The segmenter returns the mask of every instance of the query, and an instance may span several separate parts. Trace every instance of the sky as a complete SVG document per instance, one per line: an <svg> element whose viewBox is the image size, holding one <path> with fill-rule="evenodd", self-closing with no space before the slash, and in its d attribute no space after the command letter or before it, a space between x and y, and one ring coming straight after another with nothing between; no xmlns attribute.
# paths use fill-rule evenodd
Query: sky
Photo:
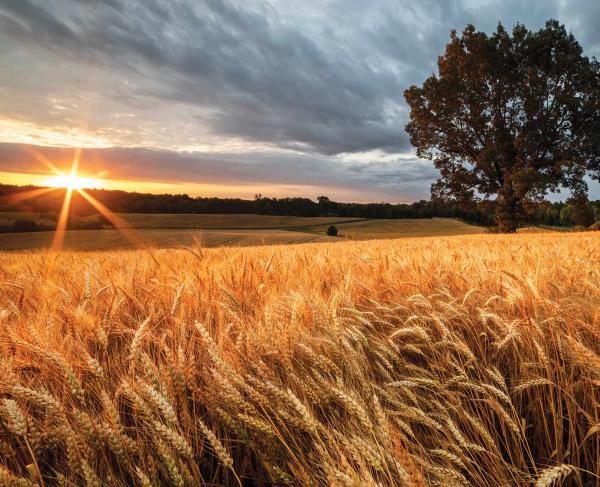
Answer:
<svg viewBox="0 0 600 487"><path fill-rule="evenodd" d="M549 18L557 18L578 38L586 55L600 57L600 0L237 0L0 0L0 182L19 184L45 182L49 173L44 158L66 171L76 147L82 147L81 173L101 180L98 185L111 189L249 198L258 193L269 196L328 196L336 200L408 202L429 197L429 187L438 174L430 161L418 160L404 130L409 114L402 94L409 85L422 83L434 71L452 29L461 30L470 23L487 32L493 31L499 21L509 28L519 21L531 29L540 29ZM600 184L590 184L590 197L600 198Z"/></svg>

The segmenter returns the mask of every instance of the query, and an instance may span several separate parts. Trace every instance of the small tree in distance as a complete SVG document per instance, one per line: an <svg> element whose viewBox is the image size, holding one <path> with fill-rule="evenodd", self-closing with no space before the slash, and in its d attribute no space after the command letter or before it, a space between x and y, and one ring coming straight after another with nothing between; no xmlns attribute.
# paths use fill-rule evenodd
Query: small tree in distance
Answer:
<svg viewBox="0 0 600 487"><path fill-rule="evenodd" d="M432 186L432 197L444 200L454 200L464 204L480 200L495 200L495 221L501 231L513 232L524 219L528 203L539 201L548 192L568 187L577 199L586 198L587 186L583 177L588 174L600 180L600 62L582 55L582 49L572 34L556 21L551 19L539 32L531 32L518 23L510 35L500 24L491 37L469 25L459 37L454 30L445 52L438 60L439 73L428 78L421 87L413 86L404 92L411 111L407 131L419 157L433 160L440 173L440 178Z"/></svg>
<svg viewBox="0 0 600 487"><path fill-rule="evenodd" d="M338 235L338 231L336 227L332 225L328 227L327 231L327 235L330 236L336 236Z"/></svg>

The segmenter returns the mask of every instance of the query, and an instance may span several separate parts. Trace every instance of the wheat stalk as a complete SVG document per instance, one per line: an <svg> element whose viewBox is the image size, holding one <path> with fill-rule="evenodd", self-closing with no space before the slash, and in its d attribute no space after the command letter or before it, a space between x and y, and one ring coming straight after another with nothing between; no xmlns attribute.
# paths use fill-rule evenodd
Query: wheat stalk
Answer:
<svg viewBox="0 0 600 487"><path fill-rule="evenodd" d="M573 466L566 464L561 464L544 469L539 475L535 482L535 487L549 487L562 484L564 479L577 471Z"/></svg>

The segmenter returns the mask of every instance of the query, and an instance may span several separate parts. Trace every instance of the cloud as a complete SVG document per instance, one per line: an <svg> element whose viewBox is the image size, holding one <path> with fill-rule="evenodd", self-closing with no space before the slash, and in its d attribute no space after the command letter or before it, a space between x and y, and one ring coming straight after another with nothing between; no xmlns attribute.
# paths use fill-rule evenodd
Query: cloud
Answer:
<svg viewBox="0 0 600 487"><path fill-rule="evenodd" d="M326 154L377 148L388 150L409 150L409 143L403 129L404 118L395 116L394 106L402 101L402 83L394 69L354 57L351 46L339 43L323 45L320 35L314 38L296 26L287 24L274 10L263 7L241 8L221 0L209 0L197 6L179 3L161 7L160 3L131 1L115 6L98 8L87 2L79 3L74 12L69 12L33 4L30 0L10 1L1 8L10 14L2 19L10 41L25 43L34 49L46 50L69 61L80 60L97 63L107 71L109 77L122 73L135 79L132 93L121 97L123 103L130 104L141 95L182 104L197 112L196 124L205 124L214 134L286 146L295 145Z"/></svg>
<svg viewBox="0 0 600 487"><path fill-rule="evenodd" d="M174 152L201 147L226 154L234 146L247 153L246 164L257 164L256 174L272 177L261 165L276 153L281 175L303 181L309 171L329 171L323 178L349 178L356 174L367 174L373 182L395 164L407 166L390 172L405 178L412 162L400 157L413 153L404 129L409 114L402 93L409 85L422 82L435 68L436 58L442 51L452 29L461 30L468 23L490 32L500 20L509 27L519 21L536 30L550 17L558 18L571 29L589 54L600 54L599 3L595 0L524 2L520 0L424 0L420 2L405 0L303 0L238 1L212 0L166 2L159 0L72 0L5 0L0 3L0 115L15 124L32 124L61 134L75 127L104 145L146 147L149 160L159 149L167 151L180 179L198 164L200 150L190 162L185 154L175 158ZM343 154L375 152L391 154L397 161L358 166L359 172L349 169ZM358 184L353 180L337 179L335 185ZM422 196L427 196L427 184L421 185Z"/></svg>
<svg viewBox="0 0 600 487"><path fill-rule="evenodd" d="M437 176L437 172L427 163L415 158L401 161L389 157L379 161L360 162L343 158L284 152L255 152L251 154L226 153L183 152L142 148L122 148L114 147L85 149L81 154L80 169L85 175L98 175L104 178L153 182L157 181L190 186L197 184L226 185L269 185L274 187L293 184L297 186L329 189L331 196L350 192L362 199L397 201L417 198ZM0 143L0 172L48 174L48 168L39 161L46 160L65 171L69 168L74 153L73 149L67 148L33 146L22 144ZM365 156L376 159L377 155Z"/></svg>
<svg viewBox="0 0 600 487"><path fill-rule="evenodd" d="M181 104L195 115L190 119L216 136L234 137L286 147L293 146L328 154L376 149L399 152L411 150L403 128L408 114L401 95L408 84L420 81L429 73L452 28L461 29L468 21L489 30L500 20L510 25L519 20L539 28L548 17L563 13L558 2L487 2L427 0L419 3L382 0L373 4L350 0L324 2L324 15L308 17L294 9L295 2L256 3L219 0L168 3L151 0L78 1L67 5L58 1L6 0L0 8L3 41L27 50L37 63L93 63L103 81L103 96L123 104L126 112L144 97ZM599 8L591 1L579 0L578 14L565 13L582 39L595 46L599 38L594 24L584 12ZM78 81L59 71L59 64L52 64L64 92L86 86L68 86ZM117 77L133 79L129 88L114 82Z"/></svg>

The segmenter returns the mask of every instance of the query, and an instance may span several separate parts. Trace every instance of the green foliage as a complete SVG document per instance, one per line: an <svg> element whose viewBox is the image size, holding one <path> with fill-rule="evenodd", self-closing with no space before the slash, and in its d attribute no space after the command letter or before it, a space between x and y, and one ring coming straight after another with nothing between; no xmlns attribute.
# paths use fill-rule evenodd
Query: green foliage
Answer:
<svg viewBox="0 0 600 487"><path fill-rule="evenodd" d="M594 207L590 203L587 198L584 194L579 194L567 201L567 203L572 204L575 210L574 215L574 224L583 227L587 227L594 223L595 219L594 211Z"/></svg>
<svg viewBox="0 0 600 487"><path fill-rule="evenodd" d="M561 225L568 226L573 226L575 221L575 208L572 204L568 204L563 207L560 213L560 221Z"/></svg>
<svg viewBox="0 0 600 487"><path fill-rule="evenodd" d="M582 228L587 227L593 224L595 220L594 213L595 212L594 207L587 199L584 195L580 195L567 200L567 203L561 211L560 216L561 224L568 226L577 226Z"/></svg>
<svg viewBox="0 0 600 487"><path fill-rule="evenodd" d="M560 215L561 209L561 203L552 203L544 201L537 206L532 215L533 223L536 223L540 225L551 226L556 226L561 225Z"/></svg>

